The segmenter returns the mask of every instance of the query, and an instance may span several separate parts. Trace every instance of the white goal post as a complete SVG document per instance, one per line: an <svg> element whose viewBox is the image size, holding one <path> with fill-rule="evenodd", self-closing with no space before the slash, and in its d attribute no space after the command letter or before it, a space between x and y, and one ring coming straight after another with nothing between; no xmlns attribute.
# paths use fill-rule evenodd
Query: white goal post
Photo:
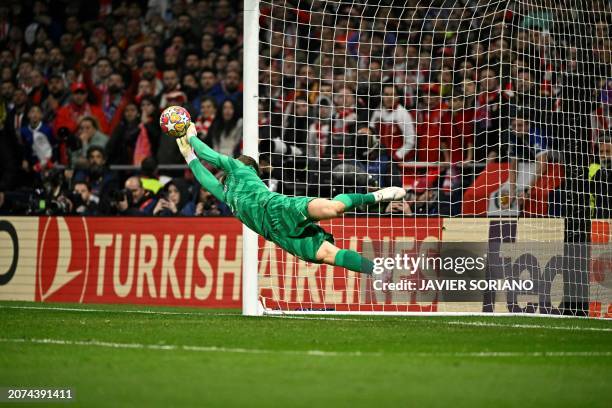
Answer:
<svg viewBox="0 0 612 408"><path fill-rule="evenodd" d="M397 202L358 207L339 218L319 224L334 236L336 246L355 251L374 262L375 274L369 275L302 261L243 227L243 314L524 315L612 317L612 3L606 0L404 0L244 0L244 130L243 153L259 159L263 178L272 190L286 195L331 198L339 194L364 194L388 186L401 186L408 191L406 199Z"/></svg>
<svg viewBox="0 0 612 408"><path fill-rule="evenodd" d="M244 0L244 35L243 58L243 82L244 86L243 93L243 126L244 131L243 144L243 153L257 159L259 155L258 150L258 87L259 83L258 76L259 46L259 0ZM242 309L243 315L261 315L263 311L259 304L258 297L258 235L243 224L243 258L242 287Z"/></svg>

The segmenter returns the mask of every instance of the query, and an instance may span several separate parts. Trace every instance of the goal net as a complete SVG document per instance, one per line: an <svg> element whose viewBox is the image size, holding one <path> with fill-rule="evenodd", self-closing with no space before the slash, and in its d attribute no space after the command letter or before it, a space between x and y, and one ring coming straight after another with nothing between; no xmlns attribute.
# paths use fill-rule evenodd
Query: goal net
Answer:
<svg viewBox="0 0 612 408"><path fill-rule="evenodd" d="M612 7L609 1L545 0L375 1L262 0L245 2L245 19L257 28L245 31L245 70L250 71L249 89L258 94L258 99L245 92L245 110L259 115L244 135L258 135L258 144L245 153L258 153L264 177L271 190L291 196L331 198L342 193L367 193L388 186L404 186L408 195L401 201L359 207L340 218L319 223L332 234L338 247L355 250L375 262L373 275L354 273L342 268L306 262L259 238L257 262L245 264L245 277L258 277L244 296L257 299L257 313L461 313L507 313L612 317L612 249L610 245L610 195L607 188L612 180Z"/></svg>

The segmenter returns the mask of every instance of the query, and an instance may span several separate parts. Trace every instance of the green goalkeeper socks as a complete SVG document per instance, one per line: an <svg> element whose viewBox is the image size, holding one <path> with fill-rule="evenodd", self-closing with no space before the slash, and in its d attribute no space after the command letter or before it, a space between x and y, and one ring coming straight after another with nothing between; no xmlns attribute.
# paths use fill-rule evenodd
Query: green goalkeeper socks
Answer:
<svg viewBox="0 0 612 408"><path fill-rule="evenodd" d="M334 263L336 266L340 266L350 270L356 272L367 274L372 274L373 268L373 262L356 252L351 250L342 249L338 251L335 257Z"/></svg>
<svg viewBox="0 0 612 408"><path fill-rule="evenodd" d="M349 211L361 205L366 204L373 204L376 202L374 194L369 193L367 194L340 194L333 198L333 200L341 202L345 205L345 211Z"/></svg>

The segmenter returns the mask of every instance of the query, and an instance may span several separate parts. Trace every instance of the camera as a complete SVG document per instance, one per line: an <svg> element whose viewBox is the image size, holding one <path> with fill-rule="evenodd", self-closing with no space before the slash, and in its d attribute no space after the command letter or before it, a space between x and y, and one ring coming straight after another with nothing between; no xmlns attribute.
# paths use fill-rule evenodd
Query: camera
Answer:
<svg viewBox="0 0 612 408"><path fill-rule="evenodd" d="M65 214L70 213L72 209L72 205L69 198L65 197L60 197L64 199L51 200L47 202L46 207L46 215L54 215Z"/></svg>
<svg viewBox="0 0 612 408"><path fill-rule="evenodd" d="M117 190L110 193L110 195L111 203L116 206L116 204L123 201L127 201L129 207L132 203L132 196L131 191L130 191L126 189L121 189L123 190Z"/></svg>
<svg viewBox="0 0 612 408"><path fill-rule="evenodd" d="M57 138L58 136L59 141L65 143L66 147L72 151L79 150L82 146L81 140L72 133L65 127L58 128Z"/></svg>

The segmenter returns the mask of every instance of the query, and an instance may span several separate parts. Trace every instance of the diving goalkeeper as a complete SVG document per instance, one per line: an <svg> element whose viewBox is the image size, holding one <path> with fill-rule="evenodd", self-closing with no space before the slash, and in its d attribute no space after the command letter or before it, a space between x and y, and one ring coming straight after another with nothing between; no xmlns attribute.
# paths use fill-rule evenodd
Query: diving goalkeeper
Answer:
<svg viewBox="0 0 612 408"><path fill-rule="evenodd" d="M227 204L238 219L252 230L294 255L306 261L344 267L349 270L371 275L373 267L372 261L351 250L341 249L335 246L333 236L325 231L317 222L338 217L357 206L402 199L406 193L404 189L399 187L388 187L369 194L340 194L331 200L307 197L291 197L270 191L259 177L258 164L253 158L243 155L235 159L218 153L197 138L195 125L191 123L185 137L176 140L181 152L193 173L202 186L219 200ZM198 157L215 167L223 170L225 174L221 182L203 166Z"/></svg>

